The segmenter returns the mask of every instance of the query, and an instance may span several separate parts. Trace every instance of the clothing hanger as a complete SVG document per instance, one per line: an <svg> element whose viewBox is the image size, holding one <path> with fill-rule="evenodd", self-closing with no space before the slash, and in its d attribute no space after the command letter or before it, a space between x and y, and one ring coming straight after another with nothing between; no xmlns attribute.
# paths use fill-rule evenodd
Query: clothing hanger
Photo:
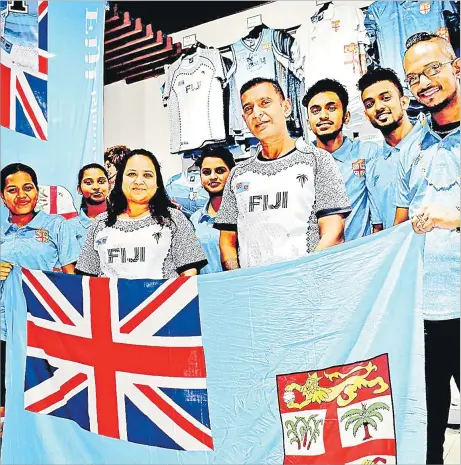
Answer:
<svg viewBox="0 0 461 465"><path fill-rule="evenodd" d="M264 29L268 29L268 26L267 26L263 23L253 28L242 40L251 39L258 39Z"/></svg>
<svg viewBox="0 0 461 465"><path fill-rule="evenodd" d="M209 47L206 46L202 43L198 41L197 41L189 47L184 50L184 55L186 56L194 54L197 50L199 48L205 49Z"/></svg>
<svg viewBox="0 0 461 465"><path fill-rule="evenodd" d="M318 15L325 11L333 2L331 1L324 3L320 8L317 13L317 15Z"/></svg>

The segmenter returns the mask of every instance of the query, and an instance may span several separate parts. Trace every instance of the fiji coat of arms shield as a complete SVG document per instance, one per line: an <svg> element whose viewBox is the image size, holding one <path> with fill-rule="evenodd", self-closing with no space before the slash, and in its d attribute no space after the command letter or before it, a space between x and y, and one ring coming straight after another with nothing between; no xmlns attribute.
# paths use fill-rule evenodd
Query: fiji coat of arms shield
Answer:
<svg viewBox="0 0 461 465"><path fill-rule="evenodd" d="M283 431L284 453L284 464L390 464L396 464L396 445L393 404L387 353L371 359L348 364L298 373L277 375L278 398Z"/></svg>

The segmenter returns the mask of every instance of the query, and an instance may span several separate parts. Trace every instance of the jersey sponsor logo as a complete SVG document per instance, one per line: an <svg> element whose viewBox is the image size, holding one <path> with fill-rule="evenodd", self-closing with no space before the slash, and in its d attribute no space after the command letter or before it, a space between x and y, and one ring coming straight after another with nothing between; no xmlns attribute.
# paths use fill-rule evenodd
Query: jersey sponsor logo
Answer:
<svg viewBox="0 0 461 465"><path fill-rule="evenodd" d="M263 43L263 47L265 51L265 52L269 52L271 48L271 46L270 42L265 42Z"/></svg>
<svg viewBox="0 0 461 465"><path fill-rule="evenodd" d="M236 184L236 194L238 194L249 190L250 183L248 182L240 182Z"/></svg>
<svg viewBox="0 0 461 465"><path fill-rule="evenodd" d="M419 5L420 13L426 15L424 14L428 14L430 12L431 8L430 2L424 2Z"/></svg>
<svg viewBox="0 0 461 465"><path fill-rule="evenodd" d="M123 247L118 247L114 248L110 248L107 250L108 258L108 263L111 264L115 262L128 263L145 262L145 247L134 247L134 252L133 257L127 257L127 249Z"/></svg>
<svg viewBox="0 0 461 465"><path fill-rule="evenodd" d="M180 80L178 83L178 87L180 87L184 85L185 83L185 81L184 80Z"/></svg>
<svg viewBox="0 0 461 465"><path fill-rule="evenodd" d="M365 159L360 159L355 162L352 163L352 169L355 176L360 177L358 178L364 177L366 168L365 161Z"/></svg>
<svg viewBox="0 0 461 465"><path fill-rule="evenodd" d="M338 32L340 25L340 20L334 20L336 21L331 21L331 25L332 29L336 32Z"/></svg>
<svg viewBox="0 0 461 465"><path fill-rule="evenodd" d="M103 238L99 238L96 242L97 247L98 246L106 244L107 240L107 237L101 237Z"/></svg>
<svg viewBox="0 0 461 465"><path fill-rule="evenodd" d="M259 56L256 54L251 54L246 57L246 66L248 71L256 71L266 64L266 57Z"/></svg>
<svg viewBox="0 0 461 465"><path fill-rule="evenodd" d="M249 196L249 212L254 212L257 210L264 211L282 208L288 208L288 194L287 190L282 192L277 192L275 196L275 202L271 204L269 202L269 194ZM262 208L255 208L260 207Z"/></svg>
<svg viewBox="0 0 461 465"><path fill-rule="evenodd" d="M344 46L344 52L345 58L344 65L352 65L353 73L358 73L360 69L360 65L359 48L357 43L351 43Z"/></svg>
<svg viewBox="0 0 461 465"><path fill-rule="evenodd" d="M49 242L49 231L45 229L39 229L35 231L35 239L40 242L43 243Z"/></svg>

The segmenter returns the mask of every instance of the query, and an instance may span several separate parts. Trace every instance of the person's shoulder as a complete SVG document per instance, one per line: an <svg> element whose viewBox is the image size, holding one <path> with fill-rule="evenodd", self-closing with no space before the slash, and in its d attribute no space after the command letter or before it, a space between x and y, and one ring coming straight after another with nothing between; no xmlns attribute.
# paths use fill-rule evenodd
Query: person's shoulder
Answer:
<svg viewBox="0 0 461 465"><path fill-rule="evenodd" d="M101 223L105 223L108 217L108 212L106 211L101 213L94 218L94 222L98 224Z"/></svg>
<svg viewBox="0 0 461 465"><path fill-rule="evenodd" d="M356 153L360 154L361 158L365 158L366 161L370 161L377 157L381 151L383 146L382 142L374 141L370 140L366 140L354 139L353 143Z"/></svg>
<svg viewBox="0 0 461 465"><path fill-rule="evenodd" d="M201 209L199 209L192 214L189 219L194 225L198 224L199 220L201 216Z"/></svg>
<svg viewBox="0 0 461 465"><path fill-rule="evenodd" d="M187 217L178 209L174 207L168 207L168 210L170 214L171 219L175 222L180 221L187 221Z"/></svg>

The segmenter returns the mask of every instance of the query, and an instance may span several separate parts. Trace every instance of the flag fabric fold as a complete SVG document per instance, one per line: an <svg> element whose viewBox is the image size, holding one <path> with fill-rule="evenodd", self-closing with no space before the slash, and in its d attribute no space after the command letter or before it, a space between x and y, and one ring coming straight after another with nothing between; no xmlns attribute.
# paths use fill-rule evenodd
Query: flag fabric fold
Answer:
<svg viewBox="0 0 461 465"><path fill-rule="evenodd" d="M14 269L3 290L7 327L7 400L2 459L6 463L75 463L181 463L423 463L425 459L426 415L425 411L423 326L420 302L423 237L414 234L409 223L305 258L262 267L167 281L131 280L81 277Z"/></svg>

